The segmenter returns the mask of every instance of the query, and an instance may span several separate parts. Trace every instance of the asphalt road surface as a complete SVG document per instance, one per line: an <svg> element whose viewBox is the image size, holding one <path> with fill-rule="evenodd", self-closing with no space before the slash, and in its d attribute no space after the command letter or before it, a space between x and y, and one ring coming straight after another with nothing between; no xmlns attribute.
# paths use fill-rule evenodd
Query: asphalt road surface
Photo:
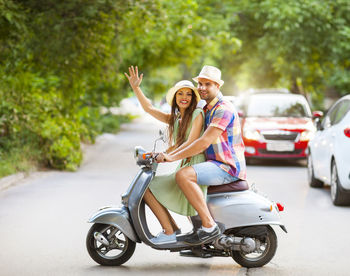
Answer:
<svg viewBox="0 0 350 276"><path fill-rule="evenodd" d="M285 204L285 211L281 213L289 234L286 234L278 227L274 227L279 240L279 245L275 256L270 263L261 268L251 269L242 268L230 258L210 258L206 259L182 257L177 253L171 253L167 251L157 251L142 244L137 244L135 252L129 261L120 267L104 267L96 264L89 256L85 247L85 237L90 226L86 221L99 207L109 205L119 205L121 195L126 189L138 170L133 157L133 146L141 145L150 150L159 128L165 128L147 117L123 126L122 131L116 135L105 134L98 138L96 144L85 147L85 160L78 172L68 172L52 171L35 173L5 190L0 191L0 275L168 275L349 275L350 239L350 207L334 207L331 202L329 189L316 189L308 187L306 167L302 163L272 162L259 163L248 166L248 181L269 198ZM185 217L174 216L184 233L192 228ZM151 232L156 234L161 228L154 217L148 212ZM160 171L172 170L176 164L160 165Z"/></svg>

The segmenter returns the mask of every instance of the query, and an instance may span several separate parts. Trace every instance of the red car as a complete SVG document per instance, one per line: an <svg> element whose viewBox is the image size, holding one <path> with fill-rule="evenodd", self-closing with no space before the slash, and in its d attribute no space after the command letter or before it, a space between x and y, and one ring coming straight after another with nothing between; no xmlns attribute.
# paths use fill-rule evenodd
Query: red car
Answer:
<svg viewBox="0 0 350 276"><path fill-rule="evenodd" d="M313 137L316 130L312 117L318 117L322 113L316 112L312 115L309 105L305 97L300 95L283 92L271 92L269 93L254 93L244 97L240 102L238 108L240 111L243 138L245 145L245 155L247 160L255 158L292 159L303 159L307 157L307 149L309 140Z"/></svg>

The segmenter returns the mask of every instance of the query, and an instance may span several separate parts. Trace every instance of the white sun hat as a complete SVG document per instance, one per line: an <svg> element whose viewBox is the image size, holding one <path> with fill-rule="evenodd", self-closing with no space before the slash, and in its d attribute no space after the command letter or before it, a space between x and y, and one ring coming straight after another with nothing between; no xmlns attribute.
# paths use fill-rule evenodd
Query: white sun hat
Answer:
<svg viewBox="0 0 350 276"><path fill-rule="evenodd" d="M184 88L188 88L192 89L197 98L197 102L199 102L201 99L196 87L195 87L191 81L186 80L182 80L178 82L177 82L174 87L170 88L166 96L166 100L169 105L172 106L172 102L175 95L178 90Z"/></svg>
<svg viewBox="0 0 350 276"><path fill-rule="evenodd" d="M194 81L198 83L198 78L202 78L210 80L215 82L219 84L220 88L224 83L223 79L222 81L221 78L221 71L217 68L213 66L205 65L202 69L200 73L197 77L193 78Z"/></svg>

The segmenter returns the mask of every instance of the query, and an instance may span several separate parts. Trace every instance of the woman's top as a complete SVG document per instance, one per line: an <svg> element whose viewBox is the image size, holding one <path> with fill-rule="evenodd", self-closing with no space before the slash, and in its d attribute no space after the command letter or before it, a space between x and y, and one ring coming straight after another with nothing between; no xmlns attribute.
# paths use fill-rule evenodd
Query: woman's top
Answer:
<svg viewBox="0 0 350 276"><path fill-rule="evenodd" d="M162 205L171 211L183 215L189 216L193 216L197 214L196 210L192 206L176 183L175 178L176 172L183 167L189 166L206 161L205 159L204 152L196 155L182 160L174 172L170 174L155 176L152 181L149 188L153 194ZM187 140L191 130L193 122L197 116L204 116L204 111L200 108L196 108L193 113L191 122L186 132L186 140ZM174 133L173 137L176 139L179 128L179 118L177 118L174 125ZM206 198L207 190L207 186L198 185L204 193L204 198ZM204 131L204 123L200 134L201 136Z"/></svg>

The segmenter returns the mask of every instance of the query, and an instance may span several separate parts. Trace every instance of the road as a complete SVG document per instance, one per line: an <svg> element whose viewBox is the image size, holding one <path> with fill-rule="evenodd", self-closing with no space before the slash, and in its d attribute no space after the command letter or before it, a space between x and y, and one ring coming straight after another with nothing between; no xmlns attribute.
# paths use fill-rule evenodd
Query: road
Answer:
<svg viewBox="0 0 350 276"><path fill-rule="evenodd" d="M124 126L121 132L116 135L106 134L98 138L96 144L84 147L85 157L81 168L76 172L47 171L35 173L29 177L0 192L0 275L179 275L348 275L349 252L348 248L350 244L349 228L350 207L334 207L331 202L329 189L318 189L308 188L306 168L300 164L281 162L259 163L248 167L248 180L251 185L255 183L256 188L271 199L285 204L285 211L281 214L288 231L286 235L279 227L275 228L279 241L277 252L272 261L263 268L250 269L242 268L230 258L214 258L206 259L181 257L176 253L154 250L142 244L137 244L135 253L127 263L120 267L103 267L96 264L89 256L85 247L85 236L90 226L86 221L99 207L109 205L119 205L120 196L125 190L138 170L133 159L132 153L135 145L141 145L150 150L153 141L157 136L157 129L163 126L147 118ZM188 231L192 228L184 217L175 216L183 231ZM160 228L153 216L148 213L152 233L157 233ZM160 166L161 171L172 169L176 164Z"/></svg>

